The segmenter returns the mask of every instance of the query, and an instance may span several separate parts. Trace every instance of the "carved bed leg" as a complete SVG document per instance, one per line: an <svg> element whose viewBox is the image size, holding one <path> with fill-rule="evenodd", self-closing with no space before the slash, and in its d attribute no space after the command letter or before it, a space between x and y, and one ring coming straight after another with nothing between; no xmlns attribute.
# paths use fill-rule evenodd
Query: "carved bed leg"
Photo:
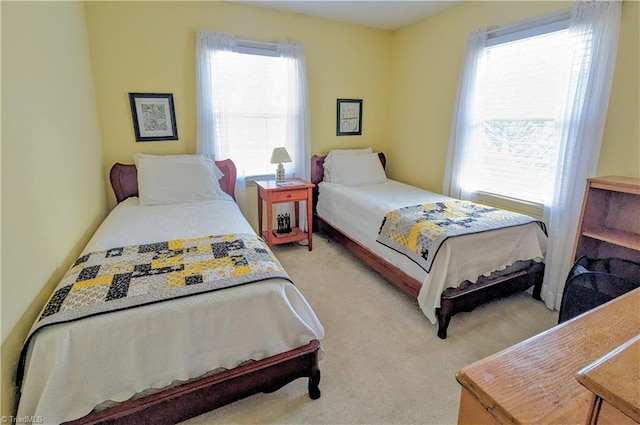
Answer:
<svg viewBox="0 0 640 425"><path fill-rule="evenodd" d="M451 319L451 316L446 314L440 314L440 310L438 313L438 331L437 333L438 337L442 339L446 339L447 335L447 329Z"/></svg>
<svg viewBox="0 0 640 425"><path fill-rule="evenodd" d="M310 372L309 376L308 387L309 397L313 400L320 398L321 392L319 386L321 375L318 365L318 351L316 351L311 361L310 368Z"/></svg>
<svg viewBox="0 0 640 425"><path fill-rule="evenodd" d="M541 299L542 279L543 278L541 278L537 280L534 286L533 294L533 298L540 301Z"/></svg>
<svg viewBox="0 0 640 425"><path fill-rule="evenodd" d="M319 399L321 395L321 392L319 388L319 383L321 378L321 374L319 369L315 368L312 371L311 377L309 379L308 385L309 397L313 400Z"/></svg>
<svg viewBox="0 0 640 425"><path fill-rule="evenodd" d="M453 304L451 300L443 298L441 298L441 307L436 310L436 312L438 319L438 330L437 334L440 339L446 339L447 335L447 329L449 325L453 311Z"/></svg>

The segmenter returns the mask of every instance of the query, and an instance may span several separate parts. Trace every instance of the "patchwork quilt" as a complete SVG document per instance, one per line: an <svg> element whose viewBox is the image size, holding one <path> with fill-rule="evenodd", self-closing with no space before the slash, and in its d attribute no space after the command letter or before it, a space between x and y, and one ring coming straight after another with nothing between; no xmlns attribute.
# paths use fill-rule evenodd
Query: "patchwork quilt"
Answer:
<svg viewBox="0 0 640 425"><path fill-rule="evenodd" d="M405 207L389 212L383 220L376 241L406 256L429 273L438 250L444 241L451 237L488 231L502 228L522 225L538 221L529 216L478 204L468 201L453 200L444 202L430 203ZM538 222L544 228L544 223Z"/></svg>
<svg viewBox="0 0 640 425"><path fill-rule="evenodd" d="M254 234L226 234L190 239L182 239L150 244L120 247L89 253L79 258L67 272L43 309L38 319L32 328L23 349L23 356L30 338L40 329L51 324L73 321L96 315L245 284L272 278L291 279L265 243Z"/></svg>

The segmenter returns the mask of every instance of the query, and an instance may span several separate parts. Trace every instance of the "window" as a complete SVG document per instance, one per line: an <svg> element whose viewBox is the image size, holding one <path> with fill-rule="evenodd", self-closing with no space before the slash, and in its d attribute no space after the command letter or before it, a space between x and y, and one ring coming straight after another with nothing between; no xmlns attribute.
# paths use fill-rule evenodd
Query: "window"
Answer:
<svg viewBox="0 0 640 425"><path fill-rule="evenodd" d="M556 150L559 143L558 120L566 106L569 77L572 69L573 47L569 34L567 16L554 16L551 22L530 22L522 28L495 31L488 34L488 39L479 53L470 96L469 115L472 135L467 145L467 158L461 180L468 197L472 200L541 217L544 206L549 201L550 187L554 178Z"/></svg>
<svg viewBox="0 0 640 425"><path fill-rule="evenodd" d="M547 193L553 168L551 163L554 155L556 119L563 105L564 87L569 64L568 30L559 31L495 45L486 49L484 62L479 71L482 81L478 88L482 91L475 106L477 116L482 117L477 150L477 171L474 190L543 205L547 199Z"/></svg>
<svg viewBox="0 0 640 425"><path fill-rule="evenodd" d="M214 155L218 159L230 158L236 163L239 181L235 191L244 187L244 180L273 178L276 166L270 162L272 152L275 147L285 146L292 160L291 164L283 164L287 175L308 178L310 141L304 48L301 44L282 41L276 44L236 39L228 34L199 30L196 35L196 43L198 119L198 153ZM242 203L244 195L236 193L236 197Z"/></svg>
<svg viewBox="0 0 640 425"><path fill-rule="evenodd" d="M217 140L224 140L229 143L220 143L219 152L222 157L234 158L243 168L246 178L256 178L273 174L275 166L268 162L275 147L285 146L290 153L295 150L293 146L286 146L287 119L290 115L288 108L287 96L290 92L289 86L292 82L286 58L250 53L221 52L216 54L216 63L212 71L213 109L216 116L225 118L218 120L222 125L216 126Z"/></svg>

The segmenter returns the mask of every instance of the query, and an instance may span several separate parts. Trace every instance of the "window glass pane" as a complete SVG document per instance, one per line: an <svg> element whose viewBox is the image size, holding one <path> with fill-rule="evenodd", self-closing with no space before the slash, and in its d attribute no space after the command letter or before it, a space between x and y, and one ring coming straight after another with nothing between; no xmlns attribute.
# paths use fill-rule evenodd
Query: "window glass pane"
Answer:
<svg viewBox="0 0 640 425"><path fill-rule="evenodd" d="M476 116L481 117L480 128L481 136L474 150L476 166L475 190L482 191L512 198L541 203L546 202L547 190L551 178L556 132L556 118L564 106L563 99L566 94L566 83L569 70L570 54L568 32L565 30L493 46L486 49L485 61L479 72Z"/></svg>
<svg viewBox="0 0 640 425"><path fill-rule="evenodd" d="M292 147L286 145L288 105L287 98L291 81L288 64L284 58L241 53L224 52L216 53L213 62L213 98L215 116L220 117L216 126L220 143L220 156L232 158L242 166L246 176L273 174L276 167L269 162L273 148L284 145L292 153Z"/></svg>

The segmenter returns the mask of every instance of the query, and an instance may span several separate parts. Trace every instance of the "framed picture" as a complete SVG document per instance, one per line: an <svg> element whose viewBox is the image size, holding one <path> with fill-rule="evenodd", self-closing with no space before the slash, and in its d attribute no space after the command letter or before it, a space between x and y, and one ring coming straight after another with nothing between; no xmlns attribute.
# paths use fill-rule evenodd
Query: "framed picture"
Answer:
<svg viewBox="0 0 640 425"><path fill-rule="evenodd" d="M337 99L337 125L336 132L337 136L356 135L362 135L362 113L363 103L362 99Z"/></svg>
<svg viewBox="0 0 640 425"><path fill-rule="evenodd" d="M147 93L129 93L129 97L136 140L137 142L148 141L178 140L177 128L176 124L173 98L173 94Z"/></svg>

